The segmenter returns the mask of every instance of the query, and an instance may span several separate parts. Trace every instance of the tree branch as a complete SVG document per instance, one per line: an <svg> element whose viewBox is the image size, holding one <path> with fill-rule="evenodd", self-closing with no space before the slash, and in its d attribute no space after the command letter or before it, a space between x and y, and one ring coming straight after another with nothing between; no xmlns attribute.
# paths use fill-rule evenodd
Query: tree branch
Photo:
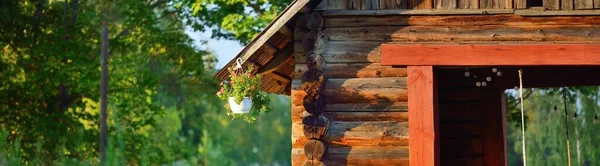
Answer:
<svg viewBox="0 0 600 166"><path fill-rule="evenodd" d="M31 45L35 46L37 43L37 38L39 37L39 33L41 32L39 27L41 19L42 19L43 13L44 4L45 4L44 0L39 0L38 4L36 6L36 11L34 15L33 29L32 29L34 34L33 37L33 44Z"/></svg>

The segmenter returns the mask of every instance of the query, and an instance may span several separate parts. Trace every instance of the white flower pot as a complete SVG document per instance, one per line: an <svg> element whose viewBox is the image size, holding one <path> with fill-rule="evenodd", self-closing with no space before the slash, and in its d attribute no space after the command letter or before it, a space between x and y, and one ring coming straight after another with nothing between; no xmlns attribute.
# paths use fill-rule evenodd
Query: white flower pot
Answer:
<svg viewBox="0 0 600 166"><path fill-rule="evenodd" d="M242 114L249 113L252 106L252 99L248 97L245 97L240 103L236 103L234 97L229 97L228 101L233 114Z"/></svg>

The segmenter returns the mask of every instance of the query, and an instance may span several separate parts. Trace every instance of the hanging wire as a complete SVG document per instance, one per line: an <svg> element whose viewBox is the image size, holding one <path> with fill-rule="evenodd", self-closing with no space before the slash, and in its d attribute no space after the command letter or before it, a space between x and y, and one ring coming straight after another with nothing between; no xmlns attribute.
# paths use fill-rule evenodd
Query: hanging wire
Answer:
<svg viewBox="0 0 600 166"><path fill-rule="evenodd" d="M567 90L563 91L564 108L565 116L565 120L566 138L567 150L568 166L571 166L570 147L569 135L568 120L567 122L568 118L567 102L567 98L566 96ZM575 112L575 118L577 114Z"/></svg>
<svg viewBox="0 0 600 166"><path fill-rule="evenodd" d="M518 70L519 76L519 81L520 85L519 92L520 99L521 115L521 119L522 137L522 144L523 160L524 166L527 166L526 153L525 133L525 129L524 124L525 126L524 115L524 107L523 90L522 73L522 69L520 69Z"/></svg>

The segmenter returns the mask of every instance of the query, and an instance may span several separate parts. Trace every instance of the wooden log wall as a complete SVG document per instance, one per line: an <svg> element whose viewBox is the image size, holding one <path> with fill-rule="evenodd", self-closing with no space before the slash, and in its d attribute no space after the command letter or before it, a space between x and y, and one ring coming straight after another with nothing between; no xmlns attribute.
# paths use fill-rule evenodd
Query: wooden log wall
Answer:
<svg viewBox="0 0 600 166"><path fill-rule="evenodd" d="M323 27L317 33L305 26L308 18L298 19L294 31L294 46L295 76L292 82L292 164L301 166L311 159L305 152L305 145L315 141L305 135L303 121L312 115L308 109L320 108L318 115L327 118L326 133L317 139L328 147L318 164L333 165L409 165L408 138L408 112L407 105L408 97L406 84L407 68L381 65L380 48L381 43L422 43L439 42L460 44L461 43L547 43L600 42L600 16L559 17L524 17L510 14L486 15L413 16L405 15L359 15L347 16L337 15L322 15ZM441 128L442 136L451 134L469 136L477 131L480 126L464 124L450 124ZM326 78L319 88L319 93L310 92L303 81L307 72L311 74L316 67ZM306 96L316 94L320 97L311 101L318 103L322 102L324 106L305 105ZM445 133L444 128L464 128L463 132ZM475 160L484 160L485 150ZM450 116L443 111L440 116ZM470 114L465 114L462 118L469 118ZM304 36L315 36L310 40ZM323 65L313 63L323 61ZM473 145L484 144L480 141ZM442 152L449 147L443 146Z"/></svg>
<svg viewBox="0 0 600 166"><path fill-rule="evenodd" d="M408 122L406 80L406 69L381 66L378 59L379 55L376 48L381 43L360 45L365 42L350 41L346 42L332 42L327 29L323 26L315 32L310 28L311 22L323 20L321 15L314 13L298 19L294 34L295 41L294 58L296 62L295 77L292 83L292 140L293 144L292 161L294 165L315 164L314 157L306 155L306 145L310 145L315 141L313 134L306 134L306 119L315 118L315 115L321 116L328 121L325 134L317 139L328 146L326 153L317 164L332 165L408 165ZM321 80L314 77L315 73L321 74L326 78L319 88L307 88L316 85L306 80ZM332 52L339 52L340 56L332 57ZM369 59L366 55L371 52L373 58ZM313 95L318 97L308 101ZM298 25L309 25L304 27Z"/></svg>

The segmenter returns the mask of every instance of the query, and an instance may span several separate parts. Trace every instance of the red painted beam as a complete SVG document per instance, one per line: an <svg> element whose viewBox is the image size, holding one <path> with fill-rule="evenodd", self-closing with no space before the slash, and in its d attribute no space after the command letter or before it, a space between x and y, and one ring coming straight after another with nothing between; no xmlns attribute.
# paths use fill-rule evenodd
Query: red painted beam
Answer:
<svg viewBox="0 0 600 166"><path fill-rule="evenodd" d="M434 71L432 66L407 66L408 76L407 84L408 88L408 96L410 100L408 100L409 118L409 146L410 166L440 166L440 142L438 100L436 85L436 81L434 75Z"/></svg>
<svg viewBox="0 0 600 166"><path fill-rule="evenodd" d="M401 44L382 44L381 49L381 61L383 65L414 66L508 66L529 65L533 66L542 65L600 65L600 44L514 44L510 45L470 44L458 44L454 45L446 44L429 45Z"/></svg>

